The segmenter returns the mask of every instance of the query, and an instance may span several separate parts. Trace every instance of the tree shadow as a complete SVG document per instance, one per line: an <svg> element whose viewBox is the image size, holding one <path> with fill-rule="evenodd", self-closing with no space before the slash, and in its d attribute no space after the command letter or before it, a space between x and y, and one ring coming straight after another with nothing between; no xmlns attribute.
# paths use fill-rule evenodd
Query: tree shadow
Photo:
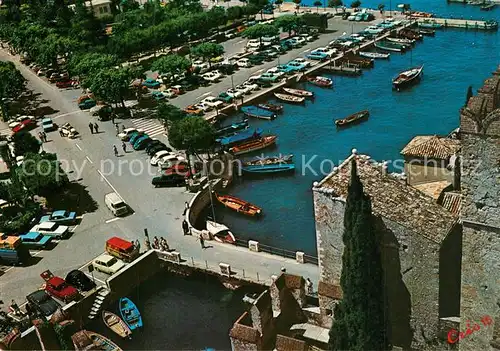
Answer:
<svg viewBox="0 0 500 351"><path fill-rule="evenodd" d="M98 204L90 195L87 189L87 187L77 182L69 182L62 190L62 192L53 193L46 195L48 207L54 209L62 209L76 212L79 214L94 212L98 209Z"/></svg>
<svg viewBox="0 0 500 351"><path fill-rule="evenodd" d="M32 90L28 89L20 95L18 99L12 102L9 106L9 111L11 115L21 115L25 114L32 115L36 117L40 117L44 115L48 115L53 114L59 112L58 110L54 110L52 107L45 105L51 101L41 98L42 93L36 93Z"/></svg>

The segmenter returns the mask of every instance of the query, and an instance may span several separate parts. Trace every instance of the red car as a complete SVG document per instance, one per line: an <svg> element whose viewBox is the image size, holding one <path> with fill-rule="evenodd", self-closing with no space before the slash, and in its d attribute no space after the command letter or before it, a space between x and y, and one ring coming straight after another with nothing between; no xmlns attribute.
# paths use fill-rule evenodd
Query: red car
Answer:
<svg viewBox="0 0 500 351"><path fill-rule="evenodd" d="M79 84L77 83L79 82L72 80L63 80L65 81L60 81L56 82L56 87L59 88L68 88L73 87Z"/></svg>
<svg viewBox="0 0 500 351"><path fill-rule="evenodd" d="M69 284L63 279L59 277L55 276L48 270L43 272L40 276L45 280L45 291L50 295L54 297L67 303L74 300L78 299L80 295L77 289Z"/></svg>
<svg viewBox="0 0 500 351"><path fill-rule="evenodd" d="M27 130L36 127L36 122L31 118L27 116L24 117L26 118L18 119L19 124L18 124L12 128L13 133L15 133L19 132L23 130Z"/></svg>
<svg viewBox="0 0 500 351"><path fill-rule="evenodd" d="M194 171L189 169L188 164L184 162L183 162L176 164L166 169L161 173L164 175L168 175L177 174L181 175L185 177L189 177L193 175L194 175Z"/></svg>

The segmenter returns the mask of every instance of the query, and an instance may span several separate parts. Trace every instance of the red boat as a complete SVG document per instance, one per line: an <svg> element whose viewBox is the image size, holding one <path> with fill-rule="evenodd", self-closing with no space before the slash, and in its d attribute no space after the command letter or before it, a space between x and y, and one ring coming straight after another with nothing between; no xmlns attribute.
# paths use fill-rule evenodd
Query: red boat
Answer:
<svg viewBox="0 0 500 351"><path fill-rule="evenodd" d="M235 156L255 151L260 150L276 143L277 136L267 136L261 138L248 141L244 142L233 147L229 149Z"/></svg>
<svg viewBox="0 0 500 351"><path fill-rule="evenodd" d="M215 194L217 200L225 206L237 212L245 214L249 216L254 216L262 214L262 209L257 206L250 203L241 199L228 195L221 195Z"/></svg>
<svg viewBox="0 0 500 351"><path fill-rule="evenodd" d="M333 82L330 78L319 76L315 77L307 77L308 82L321 87L325 87L328 88L333 86Z"/></svg>

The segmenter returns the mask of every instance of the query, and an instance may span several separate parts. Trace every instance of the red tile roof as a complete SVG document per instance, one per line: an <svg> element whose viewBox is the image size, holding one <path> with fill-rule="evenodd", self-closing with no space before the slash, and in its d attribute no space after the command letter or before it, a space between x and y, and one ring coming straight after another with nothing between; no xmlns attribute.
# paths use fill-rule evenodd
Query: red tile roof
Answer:
<svg viewBox="0 0 500 351"><path fill-rule="evenodd" d="M458 152L461 148L461 144L459 140L434 135L432 136L416 136L405 146L401 152L401 155L419 157L424 158L424 157L447 160L450 157Z"/></svg>

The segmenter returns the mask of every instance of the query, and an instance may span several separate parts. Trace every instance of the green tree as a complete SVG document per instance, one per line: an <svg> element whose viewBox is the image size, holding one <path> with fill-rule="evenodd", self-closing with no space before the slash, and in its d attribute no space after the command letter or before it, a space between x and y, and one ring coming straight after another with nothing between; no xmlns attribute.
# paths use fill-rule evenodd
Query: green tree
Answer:
<svg viewBox="0 0 500 351"><path fill-rule="evenodd" d="M40 149L40 141L38 140L32 135L28 132L20 132L14 134L13 137L14 148L14 152L16 156L24 155L28 153L38 153Z"/></svg>
<svg viewBox="0 0 500 351"><path fill-rule="evenodd" d="M390 349L386 331L387 322L386 317L383 273L380 248L380 238L373 223L371 200L363 191L363 186L357 172L356 160L351 162L351 177L349 185L344 216L344 231L343 238L344 248L342 260L341 286L343 294L342 300L335 309L335 317L330 333L330 350L386 350Z"/></svg>
<svg viewBox="0 0 500 351"><path fill-rule="evenodd" d="M215 131L212 125L202 117L198 117L192 116L193 117L184 118L172 123L169 133L169 139L170 143L175 149L186 150L191 154L201 151L207 151L211 149L215 142Z"/></svg>
<svg viewBox="0 0 500 351"><path fill-rule="evenodd" d="M222 45L214 43L206 42L207 43L202 43L196 46L191 50L191 54L198 57L202 57L205 61L208 61L210 67L211 63L210 59L223 55L224 51L224 49Z"/></svg>
<svg viewBox="0 0 500 351"><path fill-rule="evenodd" d="M402 11L403 13L408 12L411 10L411 5L409 4L403 4Z"/></svg>
<svg viewBox="0 0 500 351"><path fill-rule="evenodd" d="M283 0L275 0L274 3L274 4L278 6L278 9L281 13L281 5L283 4Z"/></svg>
<svg viewBox="0 0 500 351"><path fill-rule="evenodd" d="M111 68L102 70L90 76L87 80L91 90L97 98L106 101L117 104L121 103L124 109L125 105L124 99L130 91L130 83L133 78L133 72L128 68Z"/></svg>
<svg viewBox="0 0 500 351"><path fill-rule="evenodd" d="M290 37L292 30L296 31L299 27L303 25L303 21L301 17L293 15L284 15L279 17L274 21L274 25L277 27L282 29L282 31L287 32Z"/></svg>
<svg viewBox="0 0 500 351"><path fill-rule="evenodd" d="M319 0L317 0L313 3L313 7L314 5L317 9L317 12L319 12L319 6L320 8L323 4L323 2Z"/></svg>
<svg viewBox="0 0 500 351"><path fill-rule="evenodd" d="M113 55L94 52L89 52L78 55L72 56L68 64L68 69L72 76L79 76L80 78L88 76L97 72L100 70L116 66L119 62L117 57Z"/></svg>
<svg viewBox="0 0 500 351"><path fill-rule="evenodd" d="M360 7L361 5L361 1L357 0L353 1L351 4L351 8L356 9Z"/></svg>
<svg viewBox="0 0 500 351"><path fill-rule="evenodd" d="M385 5L381 3L381 4L378 5L378 9L382 15L383 11L384 13Z"/></svg>
<svg viewBox="0 0 500 351"><path fill-rule="evenodd" d="M466 107L470 99L473 95L473 91L472 86L469 86L467 90L467 92L465 105Z"/></svg>
<svg viewBox="0 0 500 351"><path fill-rule="evenodd" d="M163 124L167 131L172 124L181 120L187 116L186 113L177 107L167 103L163 102L158 105L157 112L157 117Z"/></svg>
<svg viewBox="0 0 500 351"><path fill-rule="evenodd" d="M60 164L55 155L46 153L38 154L28 153L25 156L22 166L16 169L17 176L19 180L26 188L31 195L44 195L57 190L68 182L68 177L61 168Z"/></svg>
<svg viewBox="0 0 500 351"><path fill-rule="evenodd" d="M244 14L244 11L242 7L240 6L232 6L227 9L227 16L228 20L233 20L242 18Z"/></svg>
<svg viewBox="0 0 500 351"><path fill-rule="evenodd" d="M192 66L191 65L190 61L183 56L178 55L174 54L163 56L154 61L151 67L152 71L157 71L162 74L177 74L185 71Z"/></svg>
<svg viewBox="0 0 500 351"><path fill-rule="evenodd" d="M4 120L8 120L9 116L8 113L8 109L6 104L8 99L13 99L18 97L24 89L25 85L25 80L20 72L11 61L0 61L0 106L2 115Z"/></svg>
<svg viewBox="0 0 500 351"><path fill-rule="evenodd" d="M300 8L301 2L303 0L293 0L293 1L296 5L297 12L300 12Z"/></svg>
<svg viewBox="0 0 500 351"><path fill-rule="evenodd" d="M139 3L133 0L121 0L120 2L120 6L123 12L126 12L139 9L140 5Z"/></svg>
<svg viewBox="0 0 500 351"><path fill-rule="evenodd" d="M267 24L256 24L256 25L249 27L241 34L245 37L252 39L259 39L261 46L262 44L262 37L267 36L275 36L279 34L279 30L275 25Z"/></svg>
<svg viewBox="0 0 500 351"><path fill-rule="evenodd" d="M343 1L341 0L328 0L328 7L332 7L336 9L336 13L339 7L343 6Z"/></svg>

